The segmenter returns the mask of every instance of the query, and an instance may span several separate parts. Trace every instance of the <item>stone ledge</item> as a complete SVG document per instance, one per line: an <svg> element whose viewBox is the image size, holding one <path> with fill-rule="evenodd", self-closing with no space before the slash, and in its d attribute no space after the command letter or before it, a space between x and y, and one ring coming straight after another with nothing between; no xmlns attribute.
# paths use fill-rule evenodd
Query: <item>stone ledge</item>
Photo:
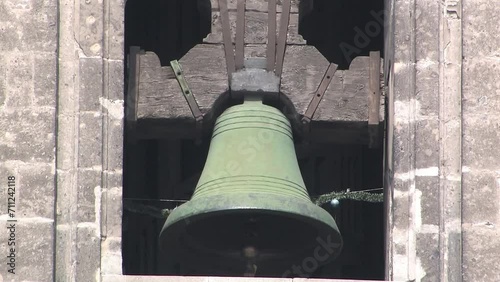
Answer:
<svg viewBox="0 0 500 282"><path fill-rule="evenodd" d="M111 275L104 275L102 278L102 282L173 282L369 282L375 280L355 280L333 279L320 279L298 278L261 278L233 277L207 277L203 276L193 277L171 276L159 277L161 276L133 276Z"/></svg>

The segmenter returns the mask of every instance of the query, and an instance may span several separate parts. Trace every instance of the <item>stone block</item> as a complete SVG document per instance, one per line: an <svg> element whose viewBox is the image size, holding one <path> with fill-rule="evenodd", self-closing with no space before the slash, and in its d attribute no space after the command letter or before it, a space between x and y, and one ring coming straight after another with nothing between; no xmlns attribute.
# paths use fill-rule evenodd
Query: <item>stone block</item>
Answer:
<svg viewBox="0 0 500 282"><path fill-rule="evenodd" d="M500 167L500 151L498 147L500 127L500 119L496 118L490 114L485 113L484 115L472 116L463 119L463 149L462 151L463 165L476 169L487 169L498 170Z"/></svg>
<svg viewBox="0 0 500 282"><path fill-rule="evenodd" d="M463 281L466 282L482 281L487 282L493 282L500 281L500 265L498 262L498 250L500 250L500 231L498 227L482 225L472 225L463 228Z"/></svg>
<svg viewBox="0 0 500 282"><path fill-rule="evenodd" d="M98 281L98 277L100 276L100 264L101 260L100 243L100 235L96 233L96 226L84 226L86 225L77 227L77 237L75 242L77 250L75 271L74 276L77 281Z"/></svg>
<svg viewBox="0 0 500 282"><path fill-rule="evenodd" d="M5 81L6 79L6 98L5 105L9 107L28 107L32 105L34 92L33 89L33 55L28 53L17 53L9 56L5 56L6 72Z"/></svg>
<svg viewBox="0 0 500 282"><path fill-rule="evenodd" d="M34 71L33 75L34 85L34 99L36 106L49 106L55 108L56 104L57 78L56 79L57 69L57 57L56 53L52 52L46 52L44 53L37 53L34 57Z"/></svg>
<svg viewBox="0 0 500 282"><path fill-rule="evenodd" d="M0 112L0 128L2 128L0 136L3 141L0 144L0 159L5 160L17 160L29 162L40 162L49 163L54 160L55 142L55 115L54 110L50 110L39 112L29 109L19 109L15 111L4 111Z"/></svg>
<svg viewBox="0 0 500 282"><path fill-rule="evenodd" d="M13 51L17 50L24 51L41 51L54 52L57 48L57 8L55 0L45 1L19 0L8 0L0 2L0 14L1 24L0 43L1 41L0 50L5 51Z"/></svg>
<svg viewBox="0 0 500 282"><path fill-rule="evenodd" d="M55 207L56 209L56 219L58 225L66 225L71 223L75 209L72 205L75 201L73 193L74 189L73 187L75 180L77 176L72 170L68 171L64 171L58 168L57 175L57 202Z"/></svg>
<svg viewBox="0 0 500 282"><path fill-rule="evenodd" d="M71 275L73 266L71 260L72 250L70 249L73 245L72 242L68 242L72 235L73 231L68 228L68 225L64 224L60 224L58 220L55 234L56 238L55 243L55 265L54 274L55 278L54 281L66 281L71 280L70 273Z"/></svg>
<svg viewBox="0 0 500 282"><path fill-rule="evenodd" d="M105 210L102 217L102 225L103 235L109 237L120 237L122 233L122 187L108 187L103 193L103 210Z"/></svg>
<svg viewBox="0 0 500 282"><path fill-rule="evenodd" d="M408 180L404 180L395 178L393 180L394 193L393 191L393 210L398 212L393 214L393 228L402 230L406 230L408 226L410 206L408 194L409 183Z"/></svg>
<svg viewBox="0 0 500 282"><path fill-rule="evenodd" d="M416 73L415 98L418 104L416 108L418 110L417 115L428 116L439 116L439 85L440 81L439 76L439 65L437 61L418 61L416 65Z"/></svg>
<svg viewBox="0 0 500 282"><path fill-rule="evenodd" d="M105 26L107 26L107 43L106 47L107 53L104 57L114 60L123 60L124 54L124 32L125 8L125 4L126 0L120 0L116 1L110 1L108 10L109 16L106 17Z"/></svg>
<svg viewBox="0 0 500 282"><path fill-rule="evenodd" d="M415 167L418 169L427 169L431 167L439 167L439 152L440 148L439 141L440 137L439 130L439 122L436 118L435 120L419 120L415 122L416 131L415 134L415 152L414 156L415 160Z"/></svg>
<svg viewBox="0 0 500 282"><path fill-rule="evenodd" d="M433 1L419 1L416 5L415 11L416 25L415 35L417 44L416 45L416 57L417 61L425 60L434 61L439 61L440 52L439 47L439 39L440 25L439 23L440 19L439 12L440 14L440 3Z"/></svg>
<svg viewBox="0 0 500 282"><path fill-rule="evenodd" d="M394 19L392 23L393 32L394 50L394 62L412 62L412 57L411 50L412 46L411 33L413 29L412 24L413 18L410 13L410 11L413 11L412 3L408 1L399 1L398 5L394 5L393 11L394 15Z"/></svg>
<svg viewBox="0 0 500 282"><path fill-rule="evenodd" d="M106 62L108 71L108 93L107 98L111 100L124 100L124 61L107 60Z"/></svg>
<svg viewBox="0 0 500 282"><path fill-rule="evenodd" d="M113 274L118 275L122 273L122 254L121 249L122 251L121 237L107 237L102 241L101 248L101 276Z"/></svg>
<svg viewBox="0 0 500 282"><path fill-rule="evenodd" d="M99 99L103 94L103 64L102 59L98 58L81 58L79 64L80 81L79 90L79 99L80 111L99 111L101 107Z"/></svg>
<svg viewBox="0 0 500 282"><path fill-rule="evenodd" d="M7 246L7 239L12 235L6 227L11 224L3 220L0 221L2 228L2 232L0 232L0 251L2 252L3 262L0 271L0 279L2 278L6 281L53 281L54 253L54 225L53 221L33 219L19 219L15 224L15 245ZM15 249L15 276L7 272L8 268L6 264L8 252L13 246Z"/></svg>
<svg viewBox="0 0 500 282"><path fill-rule="evenodd" d="M99 167L101 170L102 162L102 116L98 113L90 113L81 113L80 118L78 142L78 153L79 151L78 166L81 168L86 168Z"/></svg>
<svg viewBox="0 0 500 282"><path fill-rule="evenodd" d="M0 108L3 107L6 99L7 93L6 84L7 82L5 78L6 78L6 70L4 56L0 55ZM0 36L1 38L1 34Z"/></svg>
<svg viewBox="0 0 500 282"><path fill-rule="evenodd" d="M23 16L21 22L23 27L23 31L20 40L20 45L23 49L39 52L49 52L54 53L57 51L58 41L57 35L58 27L58 9L56 0L52 0L48 1L31 1L33 6L29 16Z"/></svg>
<svg viewBox="0 0 500 282"><path fill-rule="evenodd" d="M80 2L79 12L79 35L77 39L80 47L86 57L102 56L103 52L103 44L104 32L103 25L104 5L102 0L88 0Z"/></svg>
<svg viewBox="0 0 500 282"><path fill-rule="evenodd" d="M16 175L18 179L17 184L17 215L21 217L36 217L49 218L53 219L54 215L55 201L55 184L54 186L55 174L54 163L50 163L45 165L38 164L24 165L19 167Z"/></svg>
<svg viewBox="0 0 500 282"><path fill-rule="evenodd" d="M439 189L440 185L439 176L415 176L415 185L416 189L420 192L420 199L421 223L424 225L439 225L439 220L440 216L439 209L439 201L440 193Z"/></svg>
<svg viewBox="0 0 500 282"><path fill-rule="evenodd" d="M487 223L500 224L500 177L493 172L491 173L473 172L463 173L462 192L462 197L463 201L462 206L462 218L464 223Z"/></svg>
<svg viewBox="0 0 500 282"><path fill-rule="evenodd" d="M410 124L402 124L394 127L393 146L393 162L394 172L398 174L403 173L408 173L410 169L410 165L409 160L411 152L410 151L410 145L411 139L410 132L411 128L408 125Z"/></svg>
<svg viewBox="0 0 500 282"><path fill-rule="evenodd" d="M99 205L101 197L101 178L102 172L97 170L85 170L79 169L78 172L77 212L78 216L78 222L96 222L96 217L99 216L101 208Z"/></svg>
<svg viewBox="0 0 500 282"><path fill-rule="evenodd" d="M115 170L121 171L123 167L123 140L124 136L123 127L123 120L108 120L107 126L105 134L107 139L107 165L106 170L117 171Z"/></svg>
<svg viewBox="0 0 500 282"><path fill-rule="evenodd" d="M498 75L500 72L500 63L498 59L490 58L484 58L468 59L468 58L463 61L463 109L464 115L473 114L495 115L500 107L500 79L498 79Z"/></svg>
<svg viewBox="0 0 500 282"><path fill-rule="evenodd" d="M463 55L468 59L472 57L496 57L500 56L498 46L500 46L500 37L496 36L498 30L497 26L490 24L500 22L500 5L494 4L490 1L486 0L479 0L475 1L463 1L463 23Z"/></svg>
<svg viewBox="0 0 500 282"><path fill-rule="evenodd" d="M423 276L419 280L423 282L430 282L439 281L440 275L440 264L439 241L439 234L423 234L421 233L416 235L416 250L417 262L420 266L414 266L417 270L416 277Z"/></svg>

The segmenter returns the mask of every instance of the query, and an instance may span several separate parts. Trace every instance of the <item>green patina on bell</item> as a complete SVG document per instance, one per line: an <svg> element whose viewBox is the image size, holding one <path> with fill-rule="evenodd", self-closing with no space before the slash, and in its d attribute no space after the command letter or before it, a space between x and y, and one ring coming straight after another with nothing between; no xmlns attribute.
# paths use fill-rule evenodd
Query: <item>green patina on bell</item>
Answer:
<svg viewBox="0 0 500 282"><path fill-rule="evenodd" d="M232 275L242 275L249 263L256 265L256 276L280 276L295 263L299 264L308 259L315 259L318 266L336 257L342 246L342 240L334 219L324 210L311 202L300 172L295 152L291 127L286 117L278 110L259 101L246 101L242 104L230 107L216 121L208 155L202 174L191 200L177 208L170 214L160 234L160 244L167 258L165 267L166 271L175 274ZM253 250L250 256L244 250Z"/></svg>

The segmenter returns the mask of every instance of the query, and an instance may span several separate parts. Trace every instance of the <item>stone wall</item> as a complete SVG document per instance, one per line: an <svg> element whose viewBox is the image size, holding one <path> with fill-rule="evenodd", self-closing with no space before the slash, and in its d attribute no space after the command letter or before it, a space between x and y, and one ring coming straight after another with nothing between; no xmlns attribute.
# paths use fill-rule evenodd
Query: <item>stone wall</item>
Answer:
<svg viewBox="0 0 500 282"><path fill-rule="evenodd" d="M40 1L18 0L6 0L0 2L0 178L1 184L0 193L0 250L1 254L0 281L23 280L32 280L49 281L53 279L54 257L54 238L55 222L54 218L55 192L57 127L56 128L57 106L56 94L57 90L57 4L55 0ZM15 195L8 196L8 176L15 177ZM15 204L9 211L7 205L8 197L15 198ZM14 215L18 222L8 222ZM5 257L15 255L15 260Z"/></svg>
<svg viewBox="0 0 500 282"><path fill-rule="evenodd" d="M500 1L448 1L408 0L404 1L387 1L386 52L389 74L389 93L388 159L386 181L389 194L388 211L388 277L398 280L429 281L496 281L500 279L500 267L496 260L500 255L500 230L498 226L500 218L499 190L500 186L500 155L495 146L500 140L498 112L500 108L499 59L499 37L494 35L497 29L489 23L499 22Z"/></svg>
<svg viewBox="0 0 500 282"><path fill-rule="evenodd" d="M99 281L102 273L121 274L121 208L123 121L123 21L124 1L90 0L81 1L51 0L8 0L0 2L0 147L0 173L2 181L0 209L1 226L10 226L7 210L7 176L14 176L16 188L15 227L15 274L10 273L5 261L10 249L7 239L12 233L3 228L0 237L1 258L0 281Z"/></svg>

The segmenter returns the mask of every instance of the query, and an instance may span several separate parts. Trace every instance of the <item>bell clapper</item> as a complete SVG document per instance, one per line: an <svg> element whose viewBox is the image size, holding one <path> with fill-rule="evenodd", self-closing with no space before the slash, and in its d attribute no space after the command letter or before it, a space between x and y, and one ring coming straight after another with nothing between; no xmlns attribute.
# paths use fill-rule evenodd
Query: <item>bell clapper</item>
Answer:
<svg viewBox="0 0 500 282"><path fill-rule="evenodd" d="M243 256L245 257L246 261L246 269L244 275L244 277L255 277L255 276L257 269L256 260L257 254L257 250L252 246L248 246L243 249Z"/></svg>

